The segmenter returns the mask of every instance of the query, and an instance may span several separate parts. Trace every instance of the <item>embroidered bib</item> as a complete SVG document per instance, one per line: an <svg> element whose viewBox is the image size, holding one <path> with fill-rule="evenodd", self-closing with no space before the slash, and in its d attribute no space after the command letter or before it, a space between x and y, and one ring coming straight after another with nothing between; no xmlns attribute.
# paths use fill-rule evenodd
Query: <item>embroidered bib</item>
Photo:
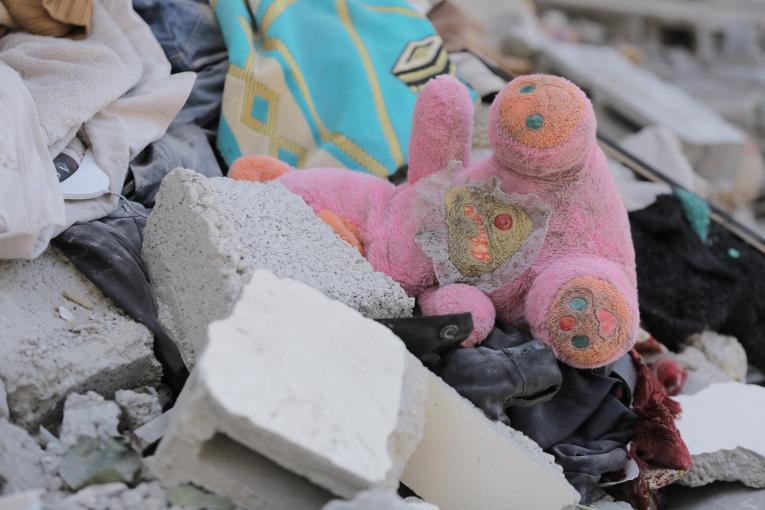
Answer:
<svg viewBox="0 0 765 510"><path fill-rule="evenodd" d="M418 182L418 199L415 207L416 223L415 239L419 246L432 260L435 273L440 285L455 283L467 283L487 292L494 291L520 276L532 265L544 242L550 214L550 208L535 195L506 194L499 187L499 181L495 178L488 182L468 182L466 177L458 172L461 165L457 162L450 162L448 168Z"/></svg>

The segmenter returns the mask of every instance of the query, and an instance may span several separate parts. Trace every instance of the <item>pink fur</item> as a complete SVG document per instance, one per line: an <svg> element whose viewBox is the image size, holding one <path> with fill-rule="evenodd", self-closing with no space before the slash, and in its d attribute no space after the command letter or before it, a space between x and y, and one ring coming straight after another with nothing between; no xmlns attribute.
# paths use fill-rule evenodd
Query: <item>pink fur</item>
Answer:
<svg viewBox="0 0 765 510"><path fill-rule="evenodd" d="M528 325L536 337L552 346L561 359L574 366L589 368L609 363L633 346L639 325L634 255L627 216L595 136L595 117L590 103L582 91L562 78L534 74L515 79L495 98L490 117L490 137L496 152L484 161L467 164L472 131L472 105L467 91L456 79L446 76L429 81L417 101L410 145L410 168L408 182L396 187L378 178L341 169L313 169L289 172L278 179L292 191L301 195L315 211L328 209L359 226L367 258L374 268L396 279L410 295L417 297L424 314L473 312L475 329L464 345L475 345L489 334L496 318L515 325ZM415 203L429 176L444 169L450 160L460 160L464 167L455 173L455 182L479 183L498 177L501 191L509 195L537 195L551 210L544 240L530 267L519 276L486 293L471 285L456 283L439 287L432 261L416 242L417 226ZM616 354L594 361L586 356L562 355L548 331L555 298L568 281L579 276L593 276L617 288L627 305L630 317L621 317L621 324L629 330L623 346ZM516 113L514 102L529 99L519 96L519 86L534 82L539 90L565 91L579 107L579 119L557 116L554 103L547 112L545 102L540 103L547 123L559 118L572 126L567 135L548 148L534 148L512 137L507 112Z"/></svg>

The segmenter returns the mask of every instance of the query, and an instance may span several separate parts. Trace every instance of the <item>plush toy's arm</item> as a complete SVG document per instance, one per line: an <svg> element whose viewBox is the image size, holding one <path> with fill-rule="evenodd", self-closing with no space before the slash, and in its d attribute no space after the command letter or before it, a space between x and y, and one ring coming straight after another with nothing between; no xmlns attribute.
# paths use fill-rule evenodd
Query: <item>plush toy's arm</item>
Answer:
<svg viewBox="0 0 765 510"><path fill-rule="evenodd" d="M475 287L463 284L451 284L446 286L428 289L418 296L418 303L424 315L440 315L467 312L471 312L473 317L473 330L471 334L461 345L465 347L471 347L483 341L492 330L495 324L496 311L493 304L485 294Z"/></svg>
<svg viewBox="0 0 765 510"><path fill-rule="evenodd" d="M473 105L467 88L454 77L447 75L441 75L429 81L420 93L415 104L409 150L409 159L408 182L412 184L425 177L445 168L450 160L460 160L464 166L468 166L472 138L473 118Z"/></svg>

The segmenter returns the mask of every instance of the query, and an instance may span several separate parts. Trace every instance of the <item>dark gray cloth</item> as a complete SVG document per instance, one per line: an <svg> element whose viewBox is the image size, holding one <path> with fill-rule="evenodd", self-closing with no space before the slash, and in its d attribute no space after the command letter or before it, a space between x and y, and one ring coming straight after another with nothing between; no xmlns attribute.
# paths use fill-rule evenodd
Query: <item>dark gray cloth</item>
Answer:
<svg viewBox="0 0 765 510"><path fill-rule="evenodd" d="M129 177L123 192L126 196L149 207L154 207L154 198L164 176L176 167L190 168L210 177L222 175L218 159L213 149L222 100L223 86L228 65L226 48L212 8L204 0L133 0L133 8L149 25L171 63L173 72L192 71L197 73L196 81L186 103L162 138L145 149L131 162Z"/></svg>
<svg viewBox="0 0 765 510"><path fill-rule="evenodd" d="M496 327L483 344L474 348L462 348L449 351L442 356L442 363L435 371L446 382L457 389L459 393L480 408L490 419L505 422L509 421L505 412L506 407L515 405L526 406L549 400L559 390L562 380L562 376L552 350L537 340L525 338L520 334L506 334Z"/></svg>
<svg viewBox="0 0 765 510"><path fill-rule="evenodd" d="M566 478L580 493L584 504L597 500L603 493L598 484L602 475L623 469L627 463L626 446L632 436L637 418L630 408L637 373L628 354L610 366L592 370L578 370L549 357L536 358L541 351L528 351L534 354L526 358L517 351L536 342L528 332L504 325L497 325L485 342L476 348L463 348L444 355L444 366L437 372L461 394L472 401L490 417L506 423L530 437L544 450L553 455L563 468ZM528 405L518 405L518 399L506 399L520 384L519 373L541 382L546 377L549 385L556 381L560 388L553 395ZM546 385L538 382L534 385L541 388Z"/></svg>
<svg viewBox="0 0 765 510"><path fill-rule="evenodd" d="M148 214L148 210L136 203L127 203L123 200L118 208L106 217L91 222L75 224L54 239L54 243L84 275L90 279L103 293L135 320L145 325L155 335L154 352L163 367L164 382L178 393L189 375L177 347L159 322L147 271L140 254L146 220L141 214Z"/></svg>

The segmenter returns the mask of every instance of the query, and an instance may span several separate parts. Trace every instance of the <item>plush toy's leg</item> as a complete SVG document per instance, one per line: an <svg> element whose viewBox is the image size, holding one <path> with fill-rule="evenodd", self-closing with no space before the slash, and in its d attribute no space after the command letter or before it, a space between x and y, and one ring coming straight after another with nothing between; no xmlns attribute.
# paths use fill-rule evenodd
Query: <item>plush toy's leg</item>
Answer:
<svg viewBox="0 0 765 510"><path fill-rule="evenodd" d="M496 311L493 304L485 294L475 287L463 284L452 284L441 287L428 289L418 296L418 303L424 315L441 315L467 312L471 312L473 317L473 332L461 345L465 347L471 347L483 341L492 330L495 324Z"/></svg>
<svg viewBox="0 0 765 510"><path fill-rule="evenodd" d="M633 346L637 335L639 321L636 292L619 267L607 260L594 257L572 257L557 261L544 269L535 279L526 298L525 313L533 334L552 348L559 360L578 368L593 368L605 365L616 360Z"/></svg>
<svg viewBox="0 0 765 510"><path fill-rule="evenodd" d="M473 123L473 105L466 87L455 78L448 75L443 75L430 80L419 94L414 108L412 129L410 137L408 182L412 183L445 168L450 160L460 160L466 167L469 162Z"/></svg>
<svg viewBox="0 0 765 510"><path fill-rule="evenodd" d="M258 155L253 154L241 157L234 161L229 170L228 177L238 180L242 180L256 182L262 182L276 179L292 169L288 164L270 156Z"/></svg>

